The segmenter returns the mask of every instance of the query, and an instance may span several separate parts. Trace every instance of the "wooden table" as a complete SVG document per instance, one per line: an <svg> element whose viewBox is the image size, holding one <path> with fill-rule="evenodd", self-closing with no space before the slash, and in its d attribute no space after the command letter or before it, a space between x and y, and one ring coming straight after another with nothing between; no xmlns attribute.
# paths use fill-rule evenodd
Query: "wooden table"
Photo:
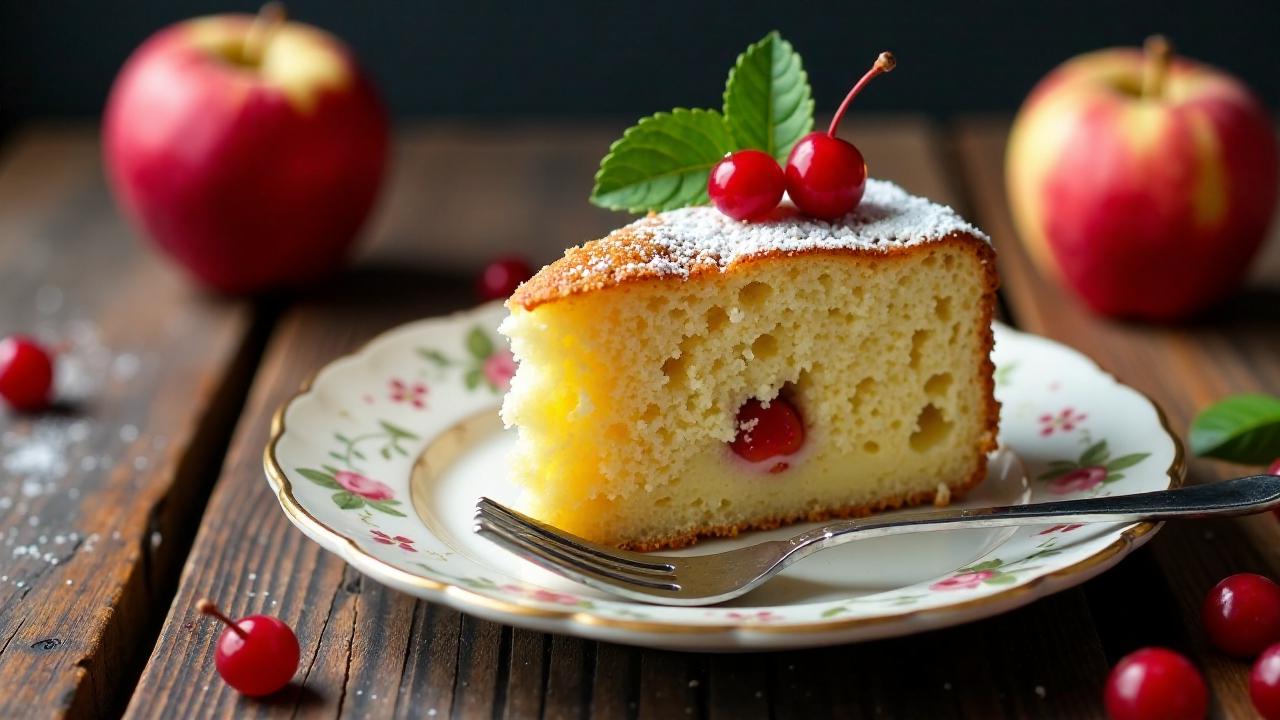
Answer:
<svg viewBox="0 0 1280 720"><path fill-rule="evenodd" d="M620 127L436 125L405 130L395 148L394 171L360 259L351 271L310 292L249 302L204 298L134 238L105 192L95 132L86 128L39 127L17 132L0 152L0 332L33 331L66 344L65 382L80 398L38 418L0 417L0 717L191 717L224 716L718 718L1098 716L1105 673L1120 656L1142 645L1163 644L1187 652L1207 675L1217 717L1250 718L1246 665L1209 649L1196 619L1206 590L1229 572L1254 571L1280 577L1280 526L1272 516L1166 527L1154 541L1099 578L1000 617L920 636L801 652L706 656L644 650L502 627L389 590L363 577L292 529L265 484L260 459L272 410L320 365L397 323L470 305L470 272L496 253L516 251L543 262L623 221L585 203L596 162ZM1207 322L1160 328L1098 320L1035 271L1014 238L1003 191L1002 158L1008 119L976 118L942 128L920 118L895 116L850 124L875 173L959 208L992 233L1000 251L1005 319L1024 329L1069 342L1163 404L1176 427L1184 428L1197 409L1230 391L1280 392L1280 241L1272 243L1253 284ZM218 626L198 619L192 606L199 596L216 597L233 616L267 611L295 627L303 649L296 685L264 703L243 699L218 680L211 659ZM1194 460L1190 479L1200 483L1235 474L1239 468Z"/></svg>

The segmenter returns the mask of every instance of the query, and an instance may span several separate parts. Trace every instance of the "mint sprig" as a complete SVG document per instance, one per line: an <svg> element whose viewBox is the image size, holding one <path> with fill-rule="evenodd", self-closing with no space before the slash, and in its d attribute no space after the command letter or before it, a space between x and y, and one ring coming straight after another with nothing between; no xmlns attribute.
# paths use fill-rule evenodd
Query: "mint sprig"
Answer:
<svg viewBox="0 0 1280 720"><path fill-rule="evenodd" d="M742 53L729 75L724 93L724 113L739 147L760 149L784 164L794 144L812 129L814 105L808 79L800 58L790 43L781 38L777 31L773 31Z"/></svg>
<svg viewBox="0 0 1280 720"><path fill-rule="evenodd" d="M761 149L783 162L795 142L812 128L814 106L807 76L795 50L775 30L741 54L728 77L724 93L724 111L679 109L643 118L610 147L609 153L602 159L590 200L598 206L631 212L661 211L709 202L706 187L710 169L729 152L748 148Z"/></svg>
<svg viewBox="0 0 1280 720"><path fill-rule="evenodd" d="M728 124L719 112L707 110L676 109L669 113L659 113L642 119L611 146L609 153L602 161L591 198L592 203L611 209L637 212L666 210L707 202L707 180L710 169L727 153L736 149Z"/></svg>
<svg viewBox="0 0 1280 720"><path fill-rule="evenodd" d="M1228 397L1200 412L1191 425L1189 439L1193 451L1198 455L1247 464L1266 464L1280 456L1280 398L1259 394L1243 394Z"/></svg>

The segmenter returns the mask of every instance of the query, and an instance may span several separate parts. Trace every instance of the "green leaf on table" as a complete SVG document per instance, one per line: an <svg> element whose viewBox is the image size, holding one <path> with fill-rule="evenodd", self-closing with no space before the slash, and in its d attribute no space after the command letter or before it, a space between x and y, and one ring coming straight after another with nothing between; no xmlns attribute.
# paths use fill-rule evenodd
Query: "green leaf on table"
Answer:
<svg viewBox="0 0 1280 720"><path fill-rule="evenodd" d="M475 358L479 360L485 360L494 352L494 345L487 333L479 327L474 327L467 336L466 341L467 348L470 354Z"/></svg>
<svg viewBox="0 0 1280 720"><path fill-rule="evenodd" d="M593 204L610 209L637 212L668 210L707 202L707 180L711 167L737 147L727 122L720 113L709 110L676 109L669 113L659 113L642 119L611 146L609 153L602 159L590 199Z"/></svg>
<svg viewBox="0 0 1280 720"><path fill-rule="evenodd" d="M1083 467L1093 466L1103 461L1109 453L1107 446L1107 441L1104 439L1093 445L1084 451L1080 457L1079 461L1079 465Z"/></svg>
<svg viewBox="0 0 1280 720"><path fill-rule="evenodd" d="M341 491L333 495L332 498L337 506L341 509L357 509L365 505L365 499L348 491Z"/></svg>
<svg viewBox="0 0 1280 720"><path fill-rule="evenodd" d="M296 468L296 471L305 478L320 486L331 489L337 489L341 487L330 474L309 468Z"/></svg>
<svg viewBox="0 0 1280 720"><path fill-rule="evenodd" d="M1280 455L1280 398L1261 394L1243 394L1228 397L1200 412L1191 425L1189 439L1192 450L1198 455L1247 464L1267 464Z"/></svg>
<svg viewBox="0 0 1280 720"><path fill-rule="evenodd" d="M784 164L794 144L812 129L814 104L807 76L798 53L774 30L742 53L729 74L724 93L724 115L738 147L760 149Z"/></svg>

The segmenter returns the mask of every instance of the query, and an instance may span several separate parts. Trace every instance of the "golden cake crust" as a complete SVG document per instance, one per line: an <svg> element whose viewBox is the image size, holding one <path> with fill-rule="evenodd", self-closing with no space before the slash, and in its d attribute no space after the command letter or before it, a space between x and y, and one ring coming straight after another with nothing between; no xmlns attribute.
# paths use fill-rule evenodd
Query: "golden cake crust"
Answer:
<svg viewBox="0 0 1280 720"><path fill-rule="evenodd" d="M642 282L681 282L721 270L715 262L709 259L690 265L687 276L663 273L652 261L667 254L665 249L632 226L626 226L601 239L571 248L562 257L544 268L516 290L507 302L508 307L532 310L541 305L576 295ZM987 282L993 293L998 283L993 251L987 241L972 233L954 232L940 238L912 245L892 245L874 248L858 247L768 251L746 256L729 267L735 272L756 261L799 256L854 257L865 259L876 259L923 254L941 245L960 245L969 248L983 260L988 275ZM608 273L586 271L603 266L610 268Z"/></svg>

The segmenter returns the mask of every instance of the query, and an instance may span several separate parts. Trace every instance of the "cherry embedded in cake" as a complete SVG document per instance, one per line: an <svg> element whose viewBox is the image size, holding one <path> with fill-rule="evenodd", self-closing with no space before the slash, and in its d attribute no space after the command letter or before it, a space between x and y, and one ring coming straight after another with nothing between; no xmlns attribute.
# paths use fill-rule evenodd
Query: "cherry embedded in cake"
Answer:
<svg viewBox="0 0 1280 720"><path fill-rule="evenodd" d="M519 365L501 412L505 423L518 429L512 476L524 493L518 504L533 516L590 540L632 549L657 549L804 520L851 516L960 496L985 477L987 453L995 447L997 413L990 358L996 272L990 239L950 209L873 178L857 208L833 223L807 217L787 202L764 218L743 224L706 205L651 214L600 239L572 249L514 292L503 326Z"/></svg>

